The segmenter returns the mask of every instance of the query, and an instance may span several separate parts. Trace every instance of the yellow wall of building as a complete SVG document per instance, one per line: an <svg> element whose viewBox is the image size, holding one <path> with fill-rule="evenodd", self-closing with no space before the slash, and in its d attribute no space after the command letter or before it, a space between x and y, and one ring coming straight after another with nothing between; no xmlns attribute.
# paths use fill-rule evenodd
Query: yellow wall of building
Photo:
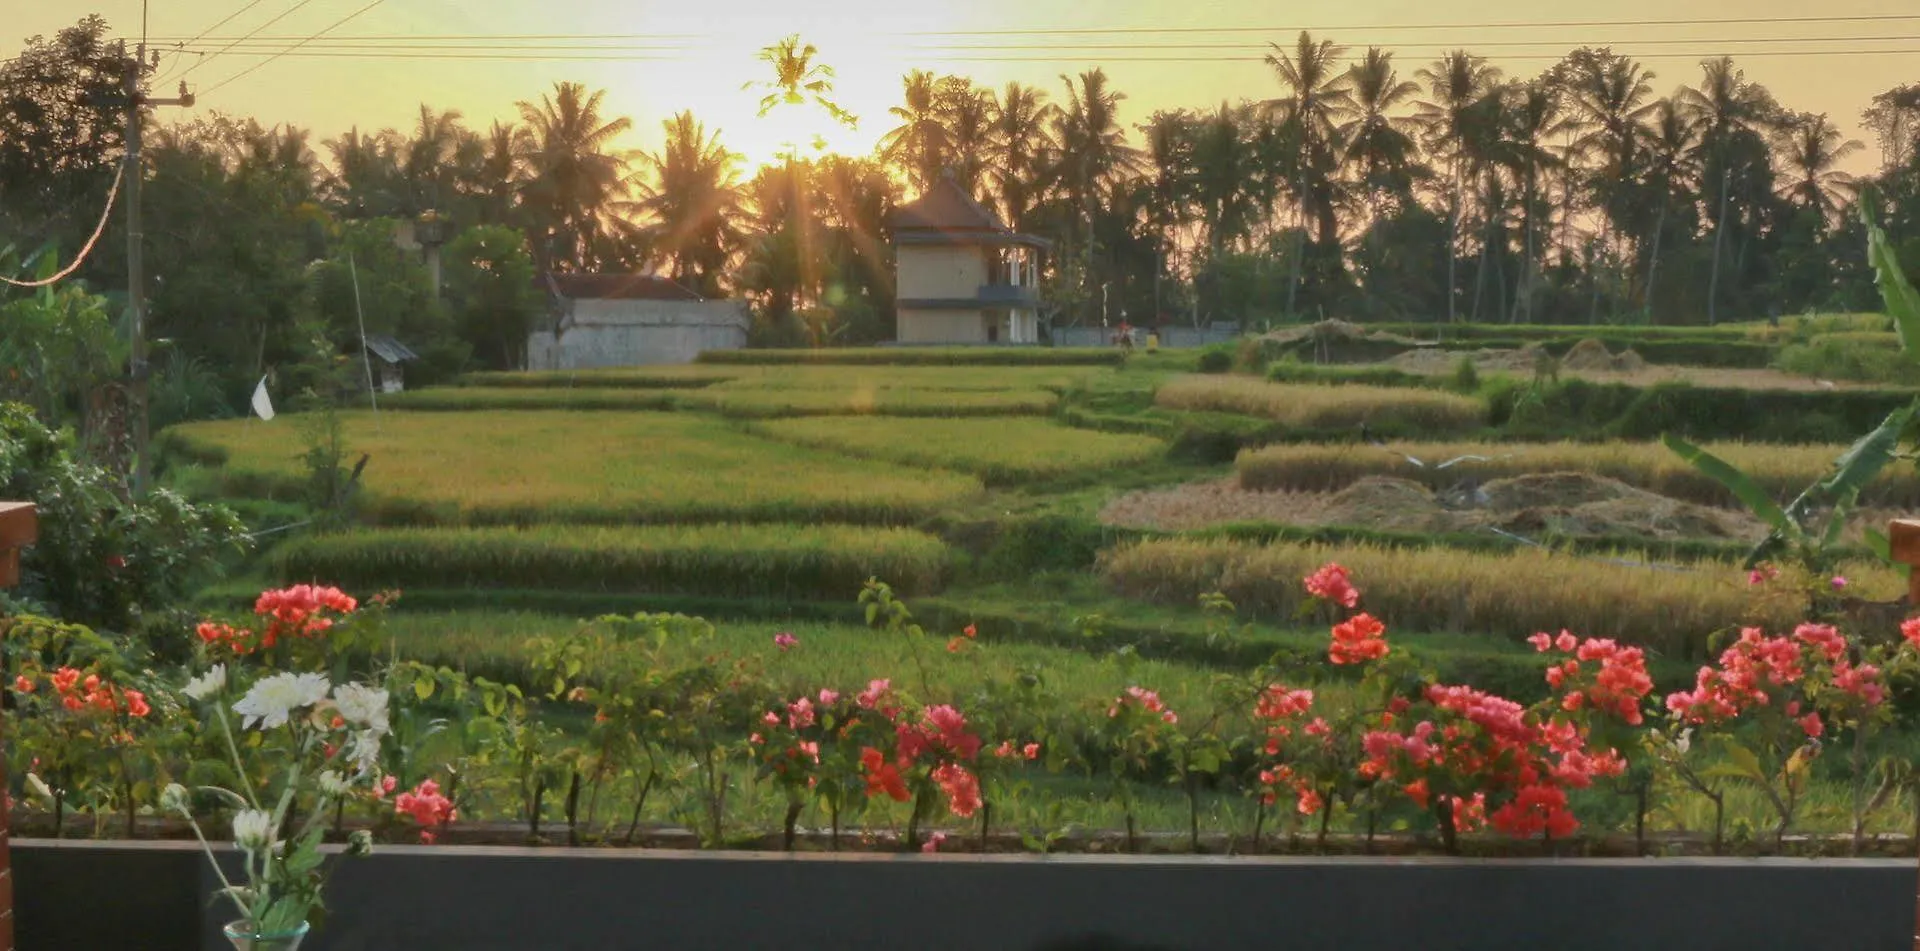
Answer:
<svg viewBox="0 0 1920 951"><path fill-rule="evenodd" d="M968 246L904 246L897 249L897 296L901 299L973 299L988 280L986 261L980 248Z"/></svg>
<svg viewBox="0 0 1920 951"><path fill-rule="evenodd" d="M898 311L897 338L900 343L980 343L986 341L985 325L980 312L971 310L920 310L903 308Z"/></svg>

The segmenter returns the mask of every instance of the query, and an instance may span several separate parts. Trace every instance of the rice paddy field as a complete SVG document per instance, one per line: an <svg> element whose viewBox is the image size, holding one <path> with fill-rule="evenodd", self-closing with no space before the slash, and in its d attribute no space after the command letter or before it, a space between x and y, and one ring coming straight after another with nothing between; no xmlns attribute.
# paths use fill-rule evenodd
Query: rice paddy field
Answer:
<svg viewBox="0 0 1920 951"><path fill-rule="evenodd" d="M1646 647L1661 689L1679 689L1740 625L1788 628L1805 613L1790 570L1782 584L1752 587L1740 558L1761 529L1726 490L1648 438L1616 439L1563 418L1544 425L1483 390L1304 380L1274 383L1261 368L1203 374L1198 353L1119 354L1106 350L880 348L712 353L690 366L468 375L455 385L382 398L380 412L340 412L346 466L367 458L345 527L273 534L212 601L283 581L329 580L361 593L404 591L387 627L397 653L509 680L526 669L528 639L561 634L602 613L680 610L718 623L718 649L754 661L785 691L858 686L875 677L916 677L923 693L967 704L1024 682L1084 715L1134 684L1152 685L1185 714L1212 708L1220 681L1262 667L1347 704L1357 677L1326 662L1326 617L1306 602L1300 579L1327 560L1345 563L1397 647L1440 676L1537 700L1544 665L1524 639L1562 628ZM272 421L191 423L164 433L165 476L178 487L268 511L314 513L306 456L318 418L293 414ZM1823 475L1846 446L1839 437L1795 444L1721 440L1707 445L1783 502ZM1841 568L1864 625L1904 590L1904 575L1871 559L1853 526ZM855 598L869 578L890 582L927 631L923 644L866 625ZM1865 524L1920 507L1920 475L1904 460L1864 487ZM1185 801L1165 789L1141 797L1148 823L1184 829ZM1250 822L1232 798L1208 793L1205 823ZM1783 406L1813 407L1849 394L1795 385ZM1760 373L1714 377L1722 406L1725 387L1773 385ZM1091 803L1100 796L1057 775L1062 802ZM1697 804L1686 803L1661 821L1697 830ZM1906 807L1897 795L1875 827L1902 827ZM1080 820L1112 827L1111 806L1086 804ZM1685 409L1687 386L1668 382L1657 397ZM1845 796L1822 779L1808 800L1839 804ZM1729 807L1764 818L1765 804L1739 793ZM970 626L980 635L949 656L945 645ZM802 646L782 652L772 638L784 631ZM1858 407L1815 420L1828 430Z"/></svg>

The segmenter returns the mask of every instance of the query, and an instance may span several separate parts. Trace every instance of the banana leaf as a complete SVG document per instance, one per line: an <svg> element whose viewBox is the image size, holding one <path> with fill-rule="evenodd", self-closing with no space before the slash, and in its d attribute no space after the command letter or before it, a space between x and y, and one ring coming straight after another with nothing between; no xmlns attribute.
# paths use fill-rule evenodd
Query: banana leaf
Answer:
<svg viewBox="0 0 1920 951"><path fill-rule="evenodd" d="M1862 219L1868 232L1869 259L1876 272L1877 283L1887 312L1893 319L1905 352L1910 359L1920 362L1920 295L1906 277L1885 234L1873 218L1871 201L1861 201L1860 206Z"/></svg>
<svg viewBox="0 0 1920 951"><path fill-rule="evenodd" d="M1684 439L1669 434L1662 437L1664 444L1672 451L1700 471L1723 485L1757 517L1768 524L1776 533L1789 532L1798 526L1764 489L1738 468Z"/></svg>

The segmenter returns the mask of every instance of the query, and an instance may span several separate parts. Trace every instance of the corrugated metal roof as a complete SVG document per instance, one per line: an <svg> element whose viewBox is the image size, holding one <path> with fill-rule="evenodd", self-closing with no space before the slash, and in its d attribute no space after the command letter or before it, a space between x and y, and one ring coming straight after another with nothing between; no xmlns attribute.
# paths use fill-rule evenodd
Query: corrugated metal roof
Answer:
<svg viewBox="0 0 1920 951"><path fill-rule="evenodd" d="M375 334L365 336L366 347L386 362L394 364L421 359L416 353L391 336Z"/></svg>

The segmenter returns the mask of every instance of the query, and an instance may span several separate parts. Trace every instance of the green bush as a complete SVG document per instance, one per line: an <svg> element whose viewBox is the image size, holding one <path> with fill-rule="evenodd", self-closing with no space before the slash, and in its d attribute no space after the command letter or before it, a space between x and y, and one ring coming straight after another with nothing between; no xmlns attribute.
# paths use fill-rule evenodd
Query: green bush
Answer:
<svg viewBox="0 0 1920 951"><path fill-rule="evenodd" d="M273 552L277 573L286 581L324 581L363 589L532 587L610 593L827 600L848 598L870 577L884 577L905 594L937 591L946 572L947 548L938 538L912 530L819 526L722 524L693 526L605 527L571 525L530 528L368 530L291 540Z"/></svg>
<svg viewBox="0 0 1920 951"><path fill-rule="evenodd" d="M1201 352L1197 366L1198 372L1212 374L1226 373L1232 370L1235 360L1234 349L1226 345L1213 345L1206 348Z"/></svg>
<svg viewBox="0 0 1920 951"><path fill-rule="evenodd" d="M160 488L132 501L126 497L122 475L77 457L69 438L40 424L24 404L0 402L0 499L30 501L38 506L39 541L21 554L22 584L16 594L63 620L122 632L143 615L157 616L182 602L197 584L218 573L221 554L239 549L246 542L239 521L228 508L194 504L172 491Z"/></svg>
<svg viewBox="0 0 1920 951"><path fill-rule="evenodd" d="M1774 364L1782 371L1825 379L1913 385L1920 382L1920 370L1902 353L1897 334L1862 331L1818 335L1803 343L1792 344L1782 348Z"/></svg>

